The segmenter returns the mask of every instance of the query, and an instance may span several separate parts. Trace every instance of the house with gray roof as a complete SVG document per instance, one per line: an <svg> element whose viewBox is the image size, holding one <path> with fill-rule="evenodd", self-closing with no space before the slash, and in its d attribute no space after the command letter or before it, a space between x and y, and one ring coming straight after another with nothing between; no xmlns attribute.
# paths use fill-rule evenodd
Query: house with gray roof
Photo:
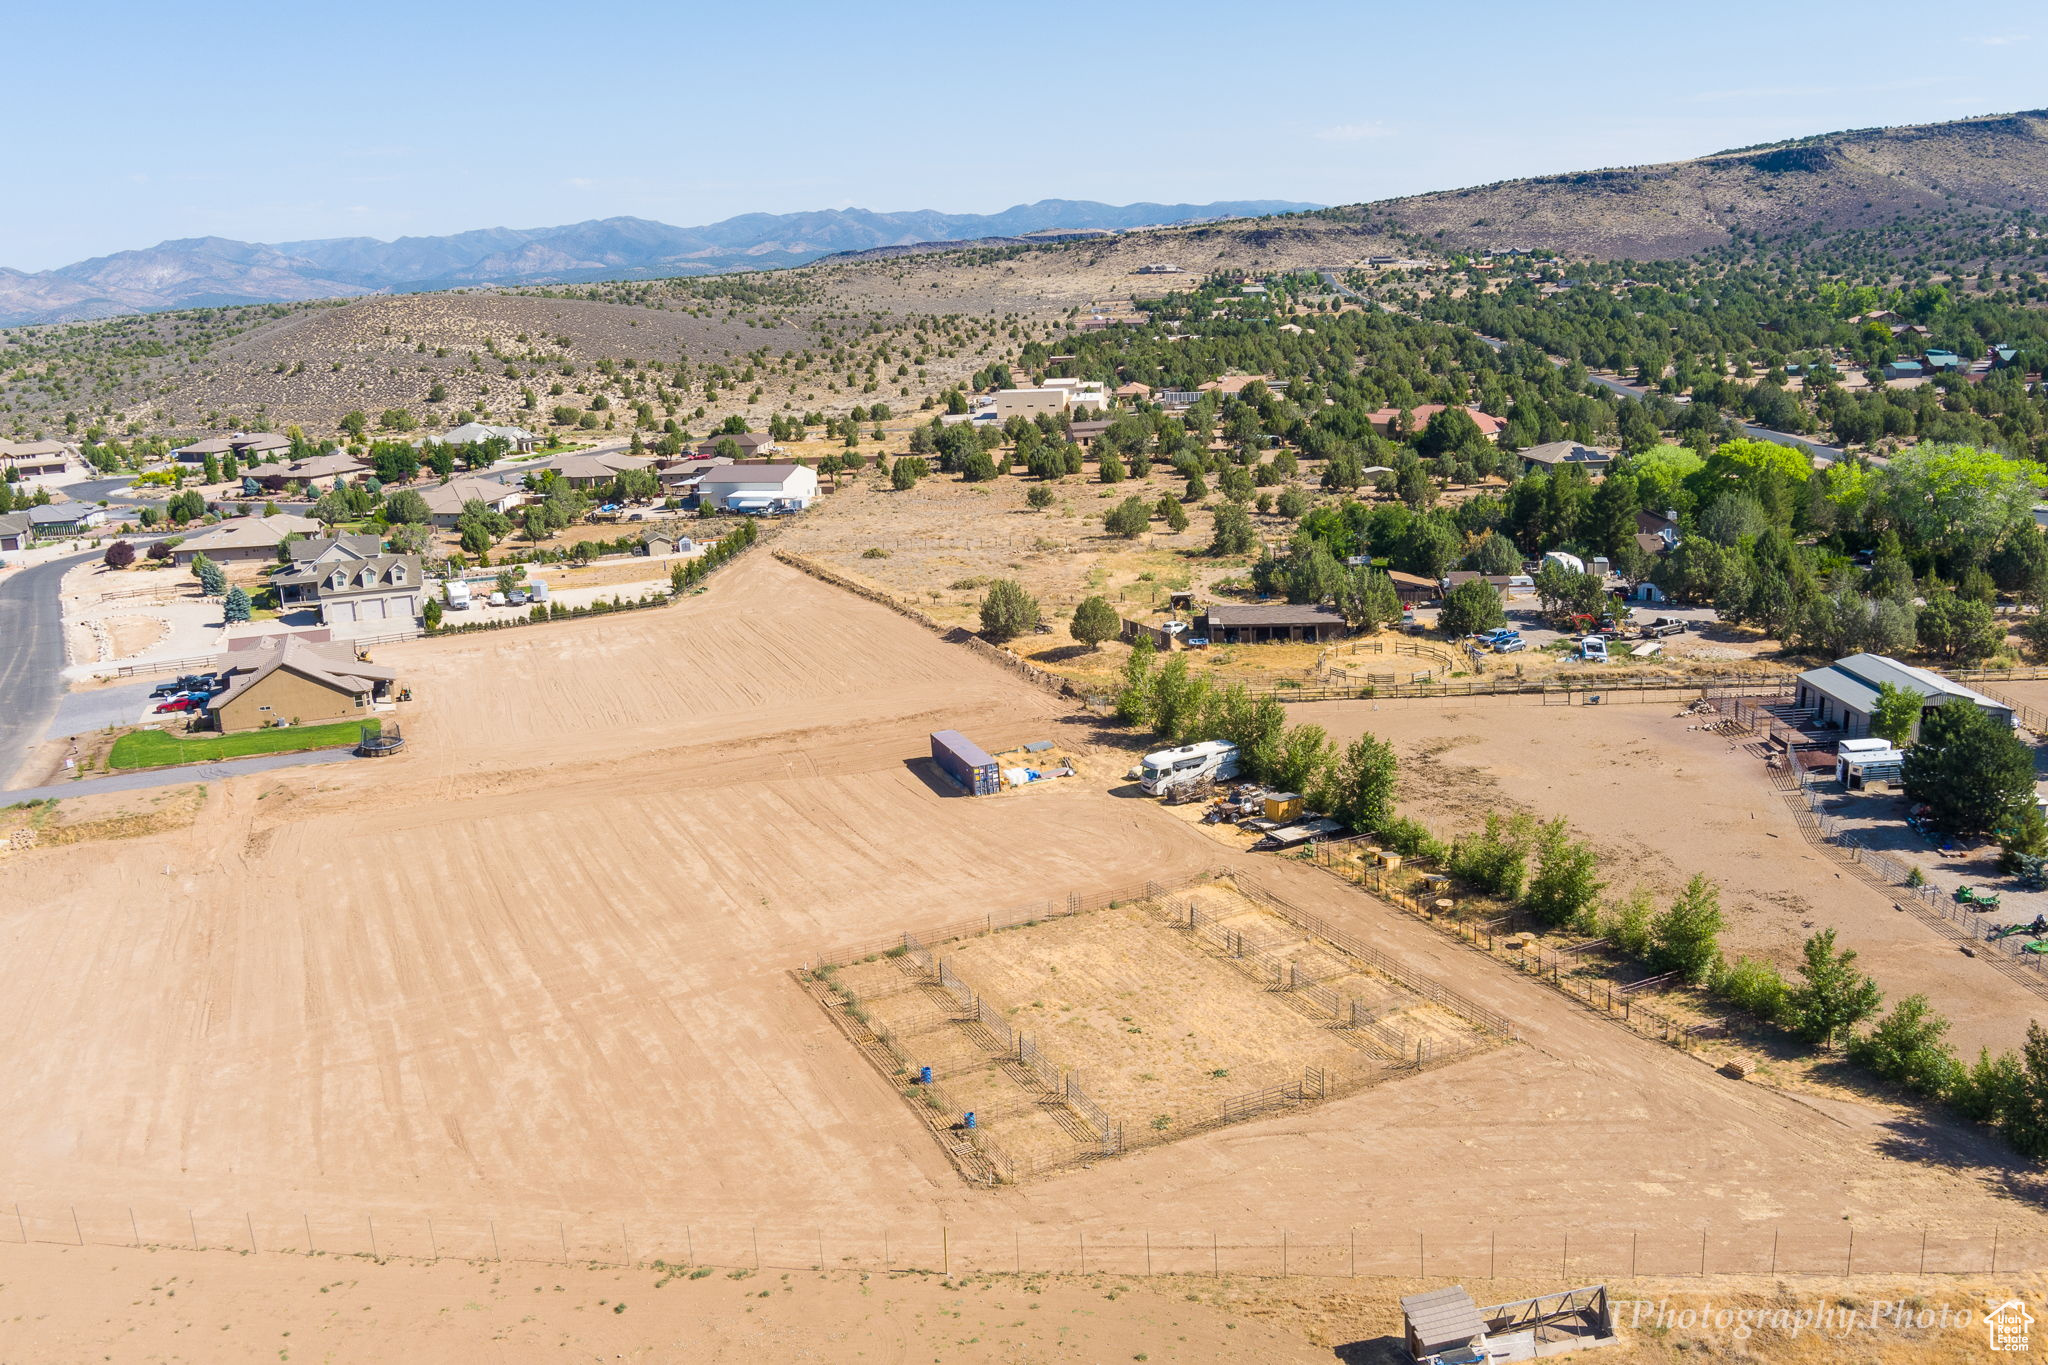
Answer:
<svg viewBox="0 0 2048 1365"><path fill-rule="evenodd" d="M1613 454L1570 440L1545 443L1519 451L1525 472L1552 472L1566 465L1577 465L1586 469L1588 473L1602 473L1612 464Z"/></svg>

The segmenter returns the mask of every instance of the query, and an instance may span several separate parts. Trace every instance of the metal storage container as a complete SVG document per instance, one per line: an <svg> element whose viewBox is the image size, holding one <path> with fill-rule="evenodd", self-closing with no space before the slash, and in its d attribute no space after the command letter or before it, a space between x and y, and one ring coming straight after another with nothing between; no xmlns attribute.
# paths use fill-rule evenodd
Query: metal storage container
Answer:
<svg viewBox="0 0 2048 1365"><path fill-rule="evenodd" d="M931 755L936 765L972 795L979 796L995 794L1000 788L1000 777L996 763L985 751L958 731L944 730L930 734Z"/></svg>

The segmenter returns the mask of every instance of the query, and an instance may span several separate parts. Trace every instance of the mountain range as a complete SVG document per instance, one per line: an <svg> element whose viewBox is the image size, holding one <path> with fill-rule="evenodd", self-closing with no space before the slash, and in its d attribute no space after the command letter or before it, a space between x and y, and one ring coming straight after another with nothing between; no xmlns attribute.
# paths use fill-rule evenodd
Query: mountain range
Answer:
<svg viewBox="0 0 2048 1365"><path fill-rule="evenodd" d="M173 240L34 273L0 267L0 326L80 320L159 310L432 290L472 285L653 277L799 265L832 254L930 242L1128 228L1309 210L1320 205L1264 200L1172 205L1143 203L1115 206L1090 201L1044 200L985 215L916 211L884 213L855 208L781 214L753 213L698 227L678 227L639 218L617 217L537 229L489 228L442 236L406 237L389 242L363 236L263 244L213 237Z"/></svg>

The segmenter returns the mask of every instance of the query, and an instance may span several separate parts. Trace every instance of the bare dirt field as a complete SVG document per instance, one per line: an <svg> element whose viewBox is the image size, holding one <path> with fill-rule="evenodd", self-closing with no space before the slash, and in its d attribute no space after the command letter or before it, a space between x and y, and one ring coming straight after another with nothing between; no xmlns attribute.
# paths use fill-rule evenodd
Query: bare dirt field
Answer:
<svg viewBox="0 0 2048 1365"><path fill-rule="evenodd" d="M954 725L992 749L1045 736L1084 746L1091 731L1049 696L884 609L829 588L756 551L677 607L542 628L383 647L413 694L405 756L219 783L190 827L9 859L0 928L17 973L1 999L0 1164L29 1239L238 1245L394 1254L682 1257L687 1247L815 1247L832 1264L932 1263L942 1241L983 1269L1029 1253L1045 1266L1076 1234L1137 1265L1147 1230L1166 1247L1249 1247L1281 1264L1283 1228L1330 1274L1349 1227L1382 1251L1423 1227L1464 1267L1489 1240L1552 1247L1560 1230L1611 1267L1637 1231L1671 1257L1709 1227L1716 1264L1762 1266L1780 1225L1787 1262L1833 1258L1846 1216L1862 1258L1899 1270L1927 1224L1944 1255L1980 1255L1996 1223L2009 1266L2048 1255L2048 1225L2031 1206L2038 1180L1985 1137L1876 1100L1821 1102L1735 1081L1614 1025L1309 867L1230 853L1152 806L1082 779L991 801L952 796L925 767L927 731ZM1523 1041L1438 1070L1018 1187L965 1186L888 1083L859 1059L787 973L820 947L1075 889L1191 872L1221 862L1253 866L1274 891L1517 1022Z"/></svg>
<svg viewBox="0 0 2048 1365"><path fill-rule="evenodd" d="M1418 1277L1254 1279L1235 1274L865 1275L792 1264L694 1274L674 1268L384 1260L0 1244L0 1310L12 1354L49 1365L119 1360L336 1361L620 1360L722 1365L814 1360L925 1360L1013 1365L1149 1360L1401 1364L1399 1298L1447 1283ZM1591 1358L1655 1365L1723 1356L1810 1365L1853 1359L1875 1365L1936 1365L1984 1359L1983 1309L2013 1296L2040 1301L2041 1276L2002 1274L1933 1282L1889 1277L1630 1279L1609 1284L1624 1342ZM1827 1330L1713 1325L1715 1311L1806 1311L1855 1307L1856 1325ZM1468 1286L1483 1305L1560 1289L1555 1265L1545 1274L1531 1267ZM1659 1307L1673 1323L1706 1309L1705 1325L1661 1326ZM1930 1308L1929 1326L1896 1321Z"/></svg>
<svg viewBox="0 0 2048 1365"><path fill-rule="evenodd" d="M1402 760L1401 803L1444 838L1479 824L1488 812L1530 811L1545 820L1561 815L1602 850L1618 894L1639 882L1666 898L1698 872L1718 881L1723 890L1726 950L1769 957L1789 970L1806 936L1832 926L1892 998L1923 991L1953 1023L1953 1040L1968 1057L1981 1045L2018 1046L2031 1019L2048 1017L2048 1002L1968 956L1806 841L1757 757L1740 744L1703 729L1699 717L1680 716L1676 701L1587 707L1544 706L1526 698L1486 698L1467 701L1342 702L1295 706L1293 720L1322 724L1342 743L1368 730L1395 745Z"/></svg>

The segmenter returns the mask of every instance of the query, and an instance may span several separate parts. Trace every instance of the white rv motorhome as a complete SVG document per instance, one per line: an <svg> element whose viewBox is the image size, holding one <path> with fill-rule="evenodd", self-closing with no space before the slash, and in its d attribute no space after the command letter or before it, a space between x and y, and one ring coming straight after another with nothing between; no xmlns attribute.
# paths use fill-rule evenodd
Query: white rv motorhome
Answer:
<svg viewBox="0 0 2048 1365"><path fill-rule="evenodd" d="M1181 785L1206 779L1225 782L1239 775L1239 752L1236 745L1223 741L1204 741L1197 743L1147 754L1140 765L1139 780L1147 794L1163 795Z"/></svg>

